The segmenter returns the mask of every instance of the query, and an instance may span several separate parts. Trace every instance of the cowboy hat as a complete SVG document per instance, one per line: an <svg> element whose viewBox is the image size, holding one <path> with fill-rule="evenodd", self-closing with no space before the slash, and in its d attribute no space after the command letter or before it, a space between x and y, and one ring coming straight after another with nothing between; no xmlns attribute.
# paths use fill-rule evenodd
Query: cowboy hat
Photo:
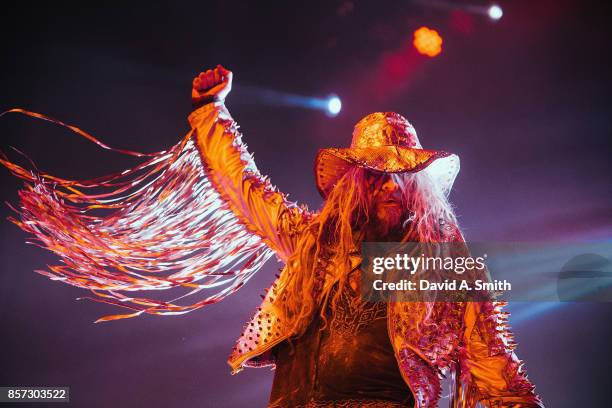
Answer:
<svg viewBox="0 0 612 408"><path fill-rule="evenodd" d="M369 115L360 120L355 126L351 146L347 148L330 148L320 149L315 160L315 173L317 188L325 199L336 183L352 166L359 166L373 171L387 173L397 173L426 171L445 194L449 194L460 167L459 159L457 155L441 151L423 149L418 139L416 131L412 125L402 116L393 112L377 112Z"/></svg>

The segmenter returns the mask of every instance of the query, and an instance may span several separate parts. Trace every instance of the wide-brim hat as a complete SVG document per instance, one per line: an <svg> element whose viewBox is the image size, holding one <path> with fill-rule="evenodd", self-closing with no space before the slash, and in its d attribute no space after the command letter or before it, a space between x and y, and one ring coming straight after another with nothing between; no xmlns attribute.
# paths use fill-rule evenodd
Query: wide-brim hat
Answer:
<svg viewBox="0 0 612 408"><path fill-rule="evenodd" d="M337 182L351 167L358 166L377 172L388 173L397 173L426 171L433 182L437 184L445 195L449 194L460 167L459 157L454 154L437 150L426 150L422 148L414 128L403 116L392 112L377 112L366 116L356 124L350 148L330 148L320 149L315 160L315 174L317 187L321 195L326 198Z"/></svg>

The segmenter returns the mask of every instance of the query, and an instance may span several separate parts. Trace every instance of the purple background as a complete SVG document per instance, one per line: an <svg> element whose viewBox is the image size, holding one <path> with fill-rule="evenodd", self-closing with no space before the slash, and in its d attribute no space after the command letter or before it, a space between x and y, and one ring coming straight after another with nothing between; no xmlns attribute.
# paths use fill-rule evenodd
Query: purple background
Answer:
<svg viewBox="0 0 612 408"><path fill-rule="evenodd" d="M130 6L81 8L75 5L53 3L53 8L5 6L2 19L3 48L0 108L23 107L78 125L114 147L155 152L174 144L187 132L191 78L201 70L222 63L235 72L235 90L227 101L262 172L294 199L317 209L321 203L313 181L312 162L318 148L348 145L353 123L371 111L390 110L404 114L417 127L422 145L458 153L463 165L451 197L468 240L570 241L610 239L612 231L609 11L596 3L558 1L500 2L506 14L496 25L482 16L442 10L404 1L350 3L341 1L315 3L280 2L263 5L229 2L185 2L180 5L136 3ZM52 254L24 244L25 234L8 222L1 222L0 324L0 385L71 386L72 406L85 407L264 407L274 374L268 369L249 369L232 377L225 361L234 342L279 266L272 260L246 287L220 304L184 316L140 318L94 325L96 318L119 311L109 306L73 300L86 292L47 279L31 271L56 261ZM549 307L512 305L519 354L539 392L549 407L608 407L612 363L610 304L566 305ZM16 158L9 145L26 152L43 170L62 177L88 178L134 166L135 159L107 152L59 127L14 115L0 119L1 149ZM261 103L252 88L321 96L337 92L345 105L340 115L332 120L319 111ZM430 60L415 54L410 48L411 32L422 24L435 28L445 37L442 55ZM15 203L20 182L1 170L2 199Z"/></svg>

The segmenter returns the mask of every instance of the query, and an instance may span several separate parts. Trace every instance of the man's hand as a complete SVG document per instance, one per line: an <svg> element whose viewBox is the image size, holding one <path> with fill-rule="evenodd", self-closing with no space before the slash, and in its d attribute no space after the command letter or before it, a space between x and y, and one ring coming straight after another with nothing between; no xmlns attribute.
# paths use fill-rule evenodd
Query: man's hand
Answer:
<svg viewBox="0 0 612 408"><path fill-rule="evenodd" d="M211 102L219 101L223 101L231 90L232 82L232 72L219 65L215 69L202 72L193 80L192 95L192 102L194 107L198 107Z"/></svg>

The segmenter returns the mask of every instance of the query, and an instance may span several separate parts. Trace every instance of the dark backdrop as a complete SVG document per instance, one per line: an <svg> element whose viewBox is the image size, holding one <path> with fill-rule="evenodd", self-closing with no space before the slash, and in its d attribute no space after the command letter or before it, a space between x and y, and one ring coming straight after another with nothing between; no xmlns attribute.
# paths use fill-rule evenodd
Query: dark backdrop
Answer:
<svg viewBox="0 0 612 408"><path fill-rule="evenodd" d="M451 197L468 240L562 241L610 239L612 234L609 11L600 4L575 1L501 2L506 15L496 24L481 16L403 1L373 2L227 2L139 3L88 6L64 3L2 5L2 67L0 108L24 107L76 124L113 146L142 151L157 151L175 144L187 131L191 78L201 70L222 63L234 71L236 89L227 101L261 170L294 199L317 209L321 202L314 185L311 163L319 147L348 145L353 124L368 112L386 110L401 112L413 122L425 147L442 149L460 154L463 166ZM109 306L73 300L84 292L49 280L31 271L54 261L53 255L24 243L25 235L9 222L2 222L0 293L0 385L70 385L73 407L202 407L265 406L273 373L267 369L250 369L231 377L225 361L234 341L260 299L258 295L271 281L278 266L273 260L245 288L220 304L183 316L141 318L94 325L94 319L117 311ZM541 396L550 407L603 407L609 405L611 357L610 304L576 304L545 308L533 305L514 306L518 352ZM12 145L27 153L41 169L68 178L88 178L131 167L138 161L102 150L61 128L15 115L0 119L1 149L7 153ZM333 119L319 111L261 103L252 88L321 96L334 92L341 96L345 109ZM438 29L444 38L444 51L432 60L416 55L410 48L411 32L422 24ZM20 182L1 171L2 199L15 203Z"/></svg>

